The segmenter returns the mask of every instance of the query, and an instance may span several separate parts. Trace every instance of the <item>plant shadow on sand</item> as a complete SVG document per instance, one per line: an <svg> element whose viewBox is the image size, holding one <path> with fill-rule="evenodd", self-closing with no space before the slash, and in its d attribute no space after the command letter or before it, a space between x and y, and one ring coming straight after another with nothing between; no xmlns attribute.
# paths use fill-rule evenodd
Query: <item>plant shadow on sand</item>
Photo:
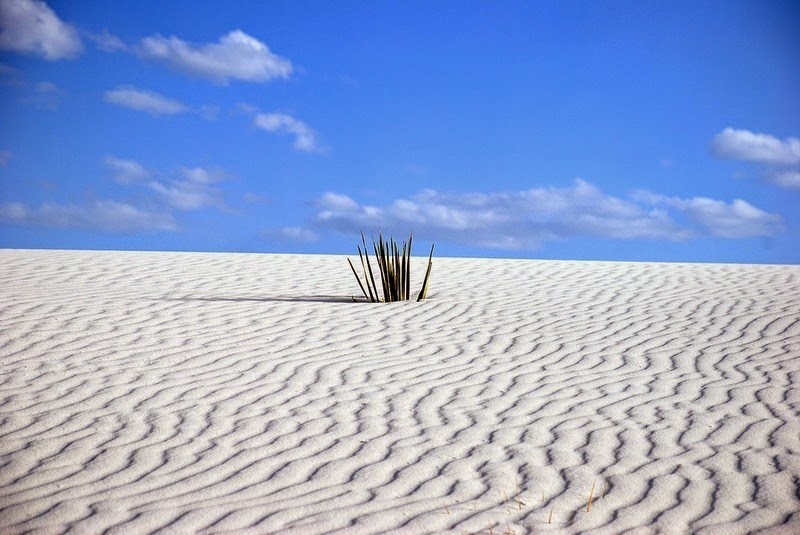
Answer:
<svg viewBox="0 0 800 535"><path fill-rule="evenodd" d="M186 302L193 301L220 302L312 302L325 303L358 304L370 304L367 300L348 295L304 295L300 296L201 296L167 297L161 300L182 301Z"/></svg>

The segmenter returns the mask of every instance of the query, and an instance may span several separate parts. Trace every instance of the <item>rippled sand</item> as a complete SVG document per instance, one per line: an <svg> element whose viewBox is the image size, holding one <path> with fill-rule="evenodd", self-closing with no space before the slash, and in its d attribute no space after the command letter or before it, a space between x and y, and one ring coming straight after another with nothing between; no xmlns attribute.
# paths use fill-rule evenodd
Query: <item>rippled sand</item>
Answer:
<svg viewBox="0 0 800 535"><path fill-rule="evenodd" d="M0 533L187 533L586 533L690 533L800 533L800 266L653 264L435 258L428 302L368 305L351 301L360 291L343 256L2 250L0 264ZM418 258L412 290L418 288L426 261Z"/></svg>

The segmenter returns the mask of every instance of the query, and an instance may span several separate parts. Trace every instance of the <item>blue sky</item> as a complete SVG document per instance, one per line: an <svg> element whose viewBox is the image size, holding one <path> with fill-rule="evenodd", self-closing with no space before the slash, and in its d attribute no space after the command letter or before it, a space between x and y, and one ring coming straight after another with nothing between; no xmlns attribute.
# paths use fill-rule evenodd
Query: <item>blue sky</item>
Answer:
<svg viewBox="0 0 800 535"><path fill-rule="evenodd" d="M419 255L434 241L439 255L610 260L800 263L800 4L774 1L382 2L197 2L0 0L0 247L326 253L353 254L360 230L405 236L413 230Z"/></svg>

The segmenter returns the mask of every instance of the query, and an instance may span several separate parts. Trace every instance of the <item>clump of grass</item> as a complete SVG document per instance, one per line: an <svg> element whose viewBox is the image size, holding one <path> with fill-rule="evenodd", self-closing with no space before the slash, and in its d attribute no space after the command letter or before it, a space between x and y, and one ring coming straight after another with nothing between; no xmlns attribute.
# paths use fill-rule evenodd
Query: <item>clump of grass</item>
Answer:
<svg viewBox="0 0 800 535"><path fill-rule="evenodd" d="M375 277L372 268L363 231L361 235L363 248L357 246L364 276L364 284L352 262L348 257L348 262L366 299L372 302L394 302L410 299L411 270L410 265L413 235L410 235L408 242L403 242L401 249L391 236L387 242L380 233L377 244L373 238L373 250L377 264L380 277L383 296L379 295ZM426 298L432 266L432 257L434 249L432 244L425 276L416 300L421 301Z"/></svg>

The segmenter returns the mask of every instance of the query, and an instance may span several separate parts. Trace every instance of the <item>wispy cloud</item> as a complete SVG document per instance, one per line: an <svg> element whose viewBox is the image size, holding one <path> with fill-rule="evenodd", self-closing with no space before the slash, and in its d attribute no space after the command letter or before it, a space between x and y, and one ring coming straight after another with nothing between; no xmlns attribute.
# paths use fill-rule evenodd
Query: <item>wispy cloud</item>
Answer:
<svg viewBox="0 0 800 535"><path fill-rule="evenodd" d="M193 75L209 79L217 83L226 84L232 79L253 82L262 82L277 78L287 78L291 75L293 68L290 61L271 52L266 44L240 30L234 30L221 37L217 43L195 44L189 43L175 36L165 37L157 35L143 39L139 48L140 56L160 61L177 70Z"/></svg>
<svg viewBox="0 0 800 535"><path fill-rule="evenodd" d="M49 202L34 208L22 203L7 203L0 206L0 222L25 226L86 229L121 234L158 231L175 231L179 229L171 214L144 210L127 203L107 200L82 205L64 204Z"/></svg>
<svg viewBox="0 0 800 535"><path fill-rule="evenodd" d="M206 105L204 104L192 109L195 113L203 119L210 121L216 120L219 116L220 112L220 107L213 105Z"/></svg>
<svg viewBox="0 0 800 535"><path fill-rule="evenodd" d="M545 242L579 236L590 236L623 239L643 238L677 240L688 238L688 234L662 211L645 209L633 202L606 195L586 181L577 178L571 187L560 188L552 187L505 193L464 193L448 194L428 189L408 199L400 199L385 207L362 205L345 195L328 193L316 202L317 212L313 220L318 224L349 232L367 228L397 229L403 233L409 230L464 244L505 249L537 249Z"/></svg>
<svg viewBox="0 0 800 535"><path fill-rule="evenodd" d="M153 173L147 169L140 163L134 160L117 158L112 156L109 156L104 159L104 162L111 172L116 181L123 184L130 184L150 179Z"/></svg>
<svg viewBox="0 0 800 535"><path fill-rule="evenodd" d="M104 101L132 109L147 112L155 116L162 115L175 115L188 112L190 108L181 102L167 97L158 93L127 86L122 86L115 89L104 92Z"/></svg>
<svg viewBox="0 0 800 535"><path fill-rule="evenodd" d="M294 140L293 147L298 151L310 153L323 153L328 150L319 144L316 133L308 124L289 115L281 113L266 113L256 112L253 118L253 125L257 128L273 133L280 133L294 135Z"/></svg>
<svg viewBox="0 0 800 535"><path fill-rule="evenodd" d="M101 50L107 52L127 51L130 49L128 45L123 42L118 36L112 34L105 28L99 33L88 33L87 37L94 42L97 47Z"/></svg>
<svg viewBox="0 0 800 535"><path fill-rule="evenodd" d="M147 208L114 200L102 200L90 203L74 203L46 202L37 207L19 202L10 202L0 205L0 223L34 227L71 228L116 233L130 233L154 231L178 231L179 227L174 216L175 211L191 211L210 206L225 208L222 192L215 184L228 178L228 174L219 168L183 167L174 172L164 173L149 169L136 160L107 156L104 163L111 175L118 183L150 192L150 197L146 203Z"/></svg>
<svg viewBox="0 0 800 535"><path fill-rule="evenodd" d="M250 204L269 204L270 200L267 196L251 192L247 192L243 194L242 199L246 202Z"/></svg>
<svg viewBox="0 0 800 535"><path fill-rule="evenodd" d="M149 113L155 117L163 115L177 115L187 113L194 114L205 120L211 121L217 119L219 115L219 107L211 105L190 106L182 102L159 93L130 86L120 86L115 89L106 91L103 98L107 102L138 111L143 111Z"/></svg>
<svg viewBox="0 0 800 535"><path fill-rule="evenodd" d="M0 150L0 167L4 167L8 165L13 156L13 153L9 150Z"/></svg>
<svg viewBox="0 0 800 535"><path fill-rule="evenodd" d="M777 185L790 189L800 189L800 170L784 170L780 171L773 171L767 175L767 180Z"/></svg>
<svg viewBox="0 0 800 535"><path fill-rule="evenodd" d="M122 184L144 187L156 194L159 201L165 203L170 207L182 211L194 211L210 206L221 208L225 207L222 193L216 184L229 178L229 174L220 168L182 167L174 172L165 173L149 169L136 160L119 158L114 156L107 156L103 161L116 181Z"/></svg>
<svg viewBox="0 0 800 535"><path fill-rule="evenodd" d="M726 128L712 139L711 146L712 154L718 158L742 161L759 164L765 167L763 178L767 181L782 187L790 189L800 189L800 139L792 137L781 140L773 136L762 133Z"/></svg>
<svg viewBox="0 0 800 535"><path fill-rule="evenodd" d="M38 0L0 0L0 48L37 55L49 60L56 60L74 58L82 52L83 46L77 30L73 26L63 22L45 2Z"/></svg>
<svg viewBox="0 0 800 535"><path fill-rule="evenodd" d="M294 242L311 243L319 240L319 235L310 229L294 226L296 227L284 227L276 229L267 230L262 233L263 238L270 240L285 242Z"/></svg>
<svg viewBox="0 0 800 535"><path fill-rule="evenodd" d="M680 241L705 235L733 238L773 235L781 231L780 217L763 211L741 200L730 203L701 198L689 199L670 198L641 192L625 199L608 195L584 180L576 179L572 186L562 188L548 187L508 193L470 193L447 194L428 189L408 199L399 199L386 206L363 205L346 195L328 192L315 202L316 212L312 220L315 226L351 233L366 229L378 229L403 233L411 230L432 239L451 241L467 245L503 249L537 249L546 242L579 237L591 237L624 240L638 239Z"/></svg>
<svg viewBox="0 0 800 535"><path fill-rule="evenodd" d="M200 167L193 168L182 168L177 172L178 178L165 181L152 181L148 183L149 188L163 198L171 207L184 211L198 210L208 206L214 206L221 208L225 206L220 190L213 185L229 177L222 169L207 169Z"/></svg>

